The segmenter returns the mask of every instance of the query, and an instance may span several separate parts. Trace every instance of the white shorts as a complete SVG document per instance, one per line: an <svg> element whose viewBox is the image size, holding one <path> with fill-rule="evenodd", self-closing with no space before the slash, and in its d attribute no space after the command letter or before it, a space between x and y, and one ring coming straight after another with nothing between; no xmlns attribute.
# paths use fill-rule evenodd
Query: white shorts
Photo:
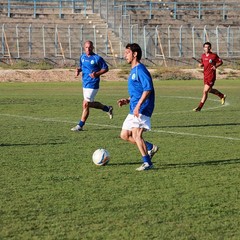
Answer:
<svg viewBox="0 0 240 240"><path fill-rule="evenodd" d="M95 97L98 91L98 89L83 88L83 96L85 101L90 102L94 102Z"/></svg>
<svg viewBox="0 0 240 240"><path fill-rule="evenodd" d="M122 129L127 130L132 130L132 128L143 128L148 131L151 130L151 124L150 117L148 117L144 115L140 114L139 117L136 117L132 114L128 114L128 115L123 123L122 128Z"/></svg>

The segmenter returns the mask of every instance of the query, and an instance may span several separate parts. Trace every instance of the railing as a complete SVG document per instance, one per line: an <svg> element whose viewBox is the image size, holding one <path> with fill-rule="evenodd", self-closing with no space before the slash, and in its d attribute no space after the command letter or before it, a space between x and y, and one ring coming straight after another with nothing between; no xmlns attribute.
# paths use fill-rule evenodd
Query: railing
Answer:
<svg viewBox="0 0 240 240"><path fill-rule="evenodd" d="M202 44L206 41L211 41L213 47L213 51L217 53L223 58L240 58L239 27L221 27L211 28L206 26L202 27L195 27L189 28L181 26L178 28L169 26L164 28L154 27L148 27L140 28L136 25L132 25L130 29L128 28L119 29L119 33L124 33L124 35L120 36L119 47L114 49L116 56L109 56L110 51L107 33L101 41L95 28L83 26L76 27L46 26L39 27L30 25L25 27L17 25L16 26L0 25L0 42L1 50L0 58L7 54L6 43L8 39L8 47L13 59L19 58L33 60L38 59L57 59L78 61L79 56L82 52L83 43L87 40L91 39L94 43L96 52L104 56L121 62L123 58L123 50L127 43L131 42L135 42L139 43L143 51L143 59L147 59L155 62L161 60L163 54L168 60L173 59L180 64L185 59L199 58L202 53ZM108 28L99 29L101 33L107 32ZM192 60L189 64L194 64Z"/></svg>
<svg viewBox="0 0 240 240"><path fill-rule="evenodd" d="M41 12L46 11L49 9L54 10L58 13L59 17L60 18L61 18L63 13L66 12L70 11L71 13L75 13L80 11L86 15L87 7L88 7L87 2L87 0L17 0L19 1L13 0L1 0L0 7L0 11L7 11L7 16L10 17L15 13L21 11L27 10L29 13L29 9L32 12L33 18L36 18L38 14L43 13Z"/></svg>
<svg viewBox="0 0 240 240"><path fill-rule="evenodd" d="M165 18L166 14L170 15L172 19L181 19L184 15L201 20L206 16L206 19L209 18L208 14L219 16L222 21L226 20L230 17L236 19L240 14L240 4L236 1L222 1L218 2L214 1L210 2L198 1L187 2L181 1L182 2L172 1L130 1L101 0L92 2L94 3L93 12L100 13L101 16L106 19L109 25L116 30L122 23L123 19L128 19L131 25L131 16L135 14L141 16L143 10L148 15L146 19L151 20L156 12L157 11L159 16L162 14Z"/></svg>
<svg viewBox="0 0 240 240"><path fill-rule="evenodd" d="M73 59L77 61L82 51L82 46L85 41L90 39L94 41L95 50L99 53L107 57L111 54L110 43L108 36L108 32L110 28L114 29L118 37L119 41L114 48L115 57L120 60L123 58L123 50L126 44L130 42L135 42L139 43L143 50L143 57L146 59L159 60L163 54L167 59L176 59L179 63L183 59L201 56L203 42L207 41L211 41L213 46L213 51L217 52L222 58L240 58L239 26L235 27L230 26L226 27L218 25L214 26L180 26L169 26L166 20L166 25L157 26L157 25L151 27L146 25L142 27L138 24L132 24L129 12L134 10L137 11L141 9L149 10L149 17L157 8L160 11L171 11L173 8L173 18L177 17L183 11L192 10L191 12L201 19L201 15L207 11L219 11L225 14L229 13L230 9L235 12L240 11L240 6L233 3L224 4L219 2L209 3L199 3L154 2L152 1L135 3L111 0L94 0L90 1L70 0L46 0L42 1L34 0L17 1L11 0L1 0L0 5L0 13L7 12L10 16L17 12L24 12L24 9L30 9L30 13L35 17L45 11L51 10L49 14L55 10L59 17L65 12L69 11L76 13L79 8L81 8L81 13L91 10L98 13L108 21L108 26L100 29L92 26L79 25L79 27L74 27L70 25L68 27L44 25L42 27L29 25L0 24L0 58L4 58L8 49L12 58L36 59L53 58Z"/></svg>

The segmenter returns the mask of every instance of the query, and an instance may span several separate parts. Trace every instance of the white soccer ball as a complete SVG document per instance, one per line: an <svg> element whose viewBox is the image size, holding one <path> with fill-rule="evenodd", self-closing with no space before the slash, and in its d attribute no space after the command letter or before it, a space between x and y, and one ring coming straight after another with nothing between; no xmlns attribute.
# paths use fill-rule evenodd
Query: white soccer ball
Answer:
<svg viewBox="0 0 240 240"><path fill-rule="evenodd" d="M110 156L108 151L104 149L98 149L93 153L92 158L92 159L95 165L102 166L106 165L109 161L110 160Z"/></svg>

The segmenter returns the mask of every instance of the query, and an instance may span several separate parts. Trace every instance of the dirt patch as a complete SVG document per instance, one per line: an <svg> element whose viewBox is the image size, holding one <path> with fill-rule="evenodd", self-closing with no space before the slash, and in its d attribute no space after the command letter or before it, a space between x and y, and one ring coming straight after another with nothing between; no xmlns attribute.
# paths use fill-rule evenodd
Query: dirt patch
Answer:
<svg viewBox="0 0 240 240"><path fill-rule="evenodd" d="M75 75L75 69L64 69L42 70L0 70L0 82L75 82L80 81L81 77L75 78L74 73ZM102 81L127 81L127 76L120 75L121 70L119 69L111 69L109 72L101 76ZM230 78L232 79L240 77L240 70L236 70L227 68L223 69L217 70L217 79L226 79ZM203 79L203 74L202 69L182 69L178 70L185 73L189 73L195 79ZM155 71L152 69L149 70L153 73Z"/></svg>

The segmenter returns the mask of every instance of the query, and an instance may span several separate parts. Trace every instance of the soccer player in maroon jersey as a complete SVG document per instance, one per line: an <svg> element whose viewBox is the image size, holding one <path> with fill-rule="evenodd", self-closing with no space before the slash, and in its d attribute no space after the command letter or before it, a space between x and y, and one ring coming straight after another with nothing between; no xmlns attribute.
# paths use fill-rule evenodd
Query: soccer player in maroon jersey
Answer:
<svg viewBox="0 0 240 240"><path fill-rule="evenodd" d="M211 51L211 43L206 41L203 45L204 52L201 57L201 61L199 65L199 67L203 67L204 69L204 86L202 98L197 108L196 108L192 110L197 112L201 110L208 97L208 93L211 93L218 96L221 100L222 105L225 104L226 95L225 95L216 89L213 88L214 84L216 80L216 69L223 64L223 62L219 57L219 56Z"/></svg>

